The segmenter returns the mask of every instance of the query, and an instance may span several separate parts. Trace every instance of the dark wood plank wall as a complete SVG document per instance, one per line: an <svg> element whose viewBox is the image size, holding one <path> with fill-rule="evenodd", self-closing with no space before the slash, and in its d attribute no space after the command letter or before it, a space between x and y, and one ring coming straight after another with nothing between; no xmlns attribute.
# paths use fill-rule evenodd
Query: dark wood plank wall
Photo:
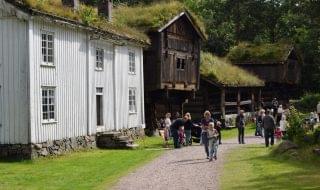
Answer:
<svg viewBox="0 0 320 190"><path fill-rule="evenodd" d="M199 59L198 59L200 51L199 50L200 46L199 45L200 40L189 21L184 17L182 17L166 29L163 33L163 37L162 41L163 47L162 51L161 78L161 82L166 83L185 83L186 85L191 84L197 85L199 72L198 71ZM177 60L180 59L182 64L184 65L182 69L177 68Z"/></svg>

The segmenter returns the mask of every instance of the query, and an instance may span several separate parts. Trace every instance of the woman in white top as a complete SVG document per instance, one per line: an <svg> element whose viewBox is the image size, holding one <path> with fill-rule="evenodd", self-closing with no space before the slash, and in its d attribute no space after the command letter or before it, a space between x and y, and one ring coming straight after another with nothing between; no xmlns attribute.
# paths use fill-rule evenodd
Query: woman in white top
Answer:
<svg viewBox="0 0 320 190"><path fill-rule="evenodd" d="M280 121L282 118L282 116L284 112L282 105L279 105L278 109L277 110L277 115L276 122L277 120L277 125L280 125Z"/></svg>
<svg viewBox="0 0 320 190"><path fill-rule="evenodd" d="M280 129L282 133L282 135L285 135L286 134L286 130L287 126L286 116L283 114L281 119L280 122Z"/></svg>
<svg viewBox="0 0 320 190"><path fill-rule="evenodd" d="M165 124L164 133L165 146L168 147L168 142L170 137L170 133L171 119L170 120L171 116L171 113L166 113L165 117L164 126Z"/></svg>

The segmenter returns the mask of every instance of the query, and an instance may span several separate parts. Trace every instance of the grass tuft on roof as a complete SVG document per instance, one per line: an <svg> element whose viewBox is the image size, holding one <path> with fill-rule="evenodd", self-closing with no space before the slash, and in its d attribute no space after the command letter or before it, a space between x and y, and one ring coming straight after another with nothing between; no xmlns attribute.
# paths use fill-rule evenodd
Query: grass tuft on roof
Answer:
<svg viewBox="0 0 320 190"><path fill-rule="evenodd" d="M227 56L229 60L230 60L234 63L238 64L245 63L264 63L268 62L268 63L285 61L289 53L289 52L293 46L290 44L282 42L272 44L270 43L258 44L254 44L242 42L243 43L240 43L236 46L230 49L230 50Z"/></svg>
<svg viewBox="0 0 320 190"><path fill-rule="evenodd" d="M160 2L154 3L148 4L150 5L141 4L131 7L124 5L118 6L114 11L114 18L116 22L122 25L132 27L145 32L152 31L156 30L162 27L180 13L186 10L191 16L192 21L198 26L201 32L205 35L205 27L201 19L195 14L186 8L186 7L183 3L176 1L165 0Z"/></svg>
<svg viewBox="0 0 320 190"><path fill-rule="evenodd" d="M76 21L88 26L97 28L110 33L119 35L119 36L136 40L143 43L151 43L147 35L133 28L122 25L120 25L115 22L109 22L104 18L98 15L97 8L81 4L79 10L75 11L73 8L62 5L62 0L23 0L19 1L17 0L18 3L26 6L29 8L42 12L55 16L62 17L71 20Z"/></svg>
<svg viewBox="0 0 320 190"><path fill-rule="evenodd" d="M201 61L200 70L201 76L213 81L221 84L228 87L251 87L264 86L264 82L260 79L254 75L242 69L237 66L233 65L225 58L220 58L211 54L212 53L202 52L201 55Z"/></svg>

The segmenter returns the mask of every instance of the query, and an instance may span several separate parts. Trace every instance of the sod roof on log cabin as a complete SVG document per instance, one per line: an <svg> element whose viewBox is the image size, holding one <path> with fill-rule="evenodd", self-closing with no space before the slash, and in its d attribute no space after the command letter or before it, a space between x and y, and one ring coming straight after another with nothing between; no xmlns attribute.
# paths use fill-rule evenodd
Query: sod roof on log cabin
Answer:
<svg viewBox="0 0 320 190"><path fill-rule="evenodd" d="M119 6L114 10L113 15L115 20L118 24L135 28L140 31L142 31L146 33L152 31L156 31L163 27L167 24L172 20L183 13L185 13L190 18L192 23L196 28L202 37L206 38L205 28L204 24L200 18L195 14L188 10L184 4L177 1L168 0L164 0L157 3L153 3L149 5L140 4L132 7L126 6Z"/></svg>
<svg viewBox="0 0 320 190"><path fill-rule="evenodd" d="M108 34L117 39L121 39L128 40L145 45L150 44L150 40L148 36L144 33L133 28L129 27L125 25L121 25L116 22L110 22L106 19L98 15L97 8L81 4L79 9L75 10L71 7L63 6L61 0L4 0L33 15L35 15L47 17L51 17L58 20L62 20L68 23L90 27L91 29Z"/></svg>
<svg viewBox="0 0 320 190"><path fill-rule="evenodd" d="M226 87L259 87L264 86L264 81L263 81L254 75L245 70L238 67L232 64L225 58L220 58L211 54L212 53L201 52L201 58L200 73L202 78L206 79L219 84Z"/></svg>
<svg viewBox="0 0 320 190"><path fill-rule="evenodd" d="M272 43L274 44L267 43L258 45L254 44L246 43L241 43L235 47L231 48L227 56L229 60L231 60L232 63L237 64L280 64L287 60L291 52L294 48L294 46L290 44L286 43L282 43L278 42L280 43Z"/></svg>

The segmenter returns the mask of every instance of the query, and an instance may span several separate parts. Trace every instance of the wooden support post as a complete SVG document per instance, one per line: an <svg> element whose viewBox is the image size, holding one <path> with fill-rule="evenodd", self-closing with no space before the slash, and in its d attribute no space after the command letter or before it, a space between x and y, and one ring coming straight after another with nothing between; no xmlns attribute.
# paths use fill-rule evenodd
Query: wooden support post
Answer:
<svg viewBox="0 0 320 190"><path fill-rule="evenodd" d="M255 99L254 90L251 90L251 112L255 112Z"/></svg>
<svg viewBox="0 0 320 190"><path fill-rule="evenodd" d="M259 109L259 110L263 109L262 104L262 96L261 89L259 89L258 97Z"/></svg>
<svg viewBox="0 0 320 190"><path fill-rule="evenodd" d="M237 109L238 115L240 113L241 105L240 106L241 99L241 95L240 88L237 92Z"/></svg>
<svg viewBox="0 0 320 190"><path fill-rule="evenodd" d="M221 89L221 110L222 118L225 118L225 89Z"/></svg>

